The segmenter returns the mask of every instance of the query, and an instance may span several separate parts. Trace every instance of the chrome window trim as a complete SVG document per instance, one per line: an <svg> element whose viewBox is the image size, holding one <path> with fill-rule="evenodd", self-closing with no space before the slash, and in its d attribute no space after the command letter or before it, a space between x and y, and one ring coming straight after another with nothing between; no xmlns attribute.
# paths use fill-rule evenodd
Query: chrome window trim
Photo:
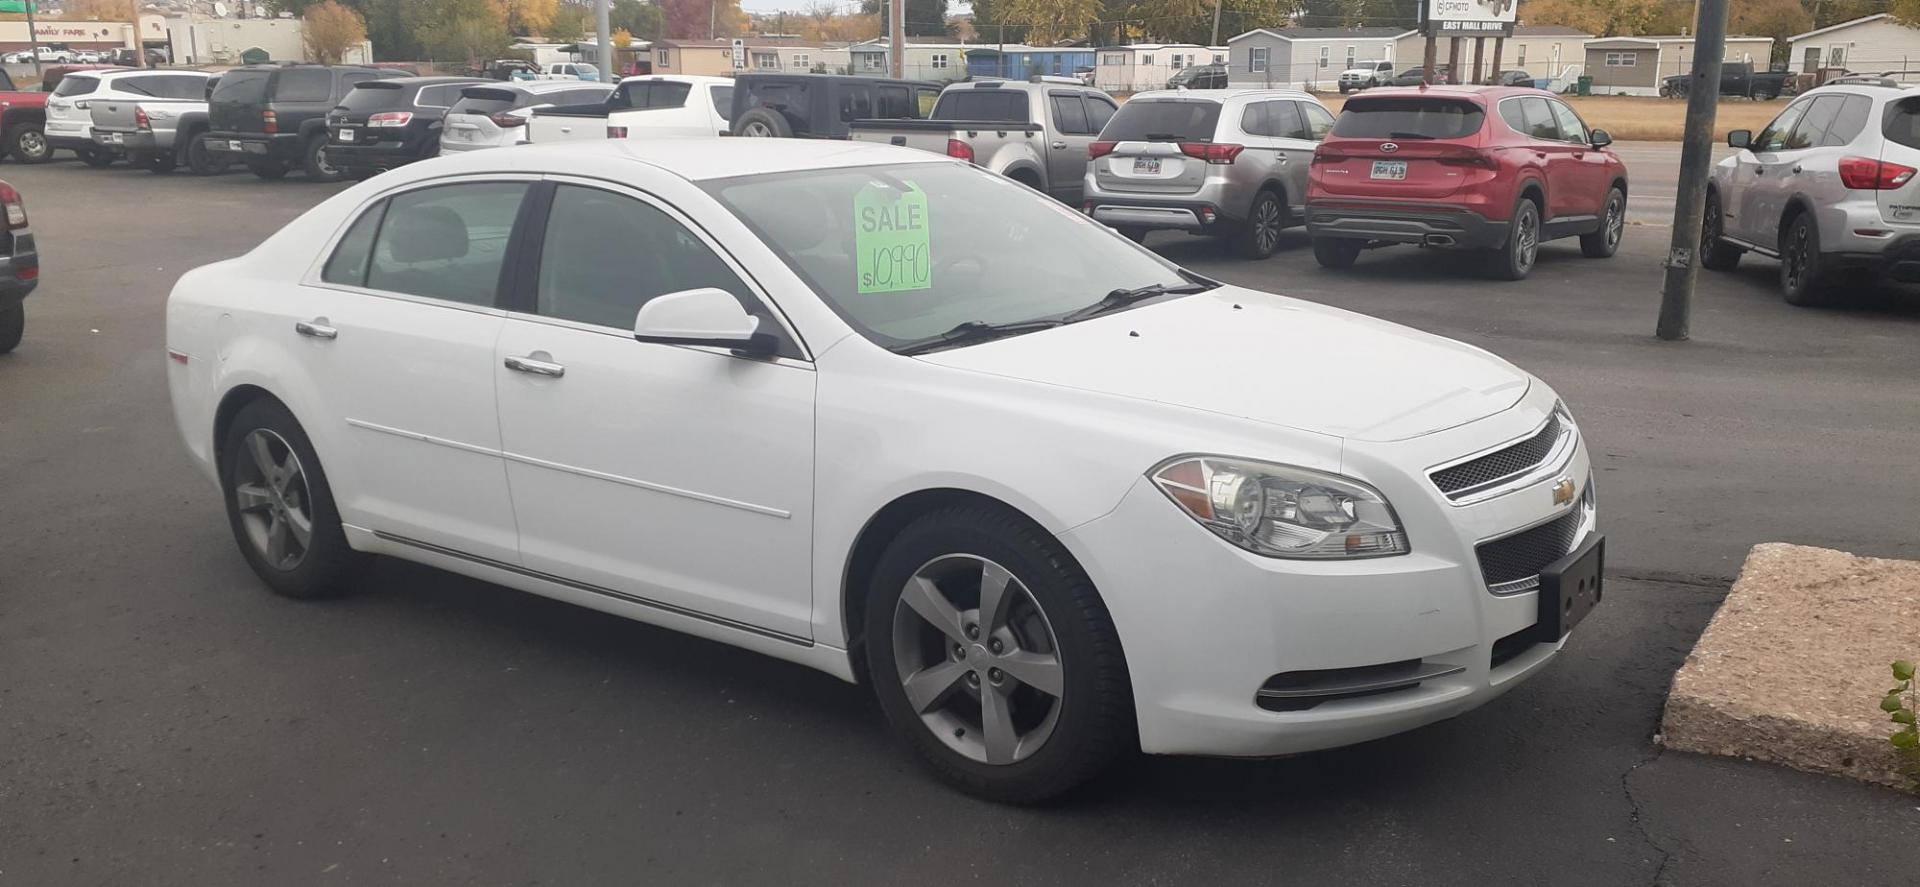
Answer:
<svg viewBox="0 0 1920 887"><path fill-rule="evenodd" d="M1439 489L1433 478L1434 474L1493 454L1524 442L1537 435L1559 414L1562 426L1562 432L1544 458L1532 467L1449 493L1442 491L1443 497L1456 507L1478 504L1525 488L1562 472L1571 461L1579 442L1579 429L1562 405L1556 404L1556 410L1525 434L1457 459L1430 467L1426 471L1429 482Z"/></svg>

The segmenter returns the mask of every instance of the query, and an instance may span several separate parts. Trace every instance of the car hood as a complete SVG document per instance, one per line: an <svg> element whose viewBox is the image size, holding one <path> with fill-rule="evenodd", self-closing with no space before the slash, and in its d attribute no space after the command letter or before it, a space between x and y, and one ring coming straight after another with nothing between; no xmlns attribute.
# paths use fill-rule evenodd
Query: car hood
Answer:
<svg viewBox="0 0 1920 887"><path fill-rule="evenodd" d="M1369 441L1401 440L1454 427L1508 409L1522 398L1531 384L1530 375L1482 349L1355 313L1236 287L1223 287L1053 329L924 355L921 360L949 367L1217 413L1344 438Z"/></svg>

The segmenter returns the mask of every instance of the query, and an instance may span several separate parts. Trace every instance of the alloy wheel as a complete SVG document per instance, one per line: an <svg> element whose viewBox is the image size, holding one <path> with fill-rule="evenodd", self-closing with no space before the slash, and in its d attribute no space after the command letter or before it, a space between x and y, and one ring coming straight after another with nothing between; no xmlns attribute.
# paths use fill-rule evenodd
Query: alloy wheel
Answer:
<svg viewBox="0 0 1920 887"><path fill-rule="evenodd" d="M1613 249L1620 243L1624 229L1624 213L1623 200L1616 198L1609 201L1607 208L1606 229L1606 244L1609 249Z"/></svg>
<svg viewBox="0 0 1920 887"><path fill-rule="evenodd" d="M1256 205L1252 223L1255 229L1254 234L1257 246L1262 253L1271 253L1277 246L1280 230L1280 214L1277 201L1270 198L1259 201Z"/></svg>
<svg viewBox="0 0 1920 887"><path fill-rule="evenodd" d="M951 554L933 559L915 571L904 587L893 617L893 649L897 674L909 705L932 734L954 751L974 761L994 765L1013 764L1035 755L1052 735L1060 715L1065 682L1055 633L1027 586L999 563L970 554Z"/></svg>
<svg viewBox="0 0 1920 887"><path fill-rule="evenodd" d="M1539 243L1537 216L1530 203L1523 203L1527 208L1522 210L1517 221L1515 260L1518 270L1524 273L1529 270L1535 262Z"/></svg>
<svg viewBox="0 0 1920 887"><path fill-rule="evenodd" d="M327 148L322 144L316 149L314 157L315 161L315 167L326 177L331 178L339 174L338 169L329 163L327 157Z"/></svg>
<svg viewBox="0 0 1920 887"><path fill-rule="evenodd" d="M1782 262L1784 267L1786 289L1796 290L1802 285L1807 263L1807 255L1810 239L1810 228L1804 224L1797 224L1790 230L1788 243L1782 253Z"/></svg>
<svg viewBox="0 0 1920 887"><path fill-rule="evenodd" d="M771 127L760 121L752 121L746 125L743 131L743 135L749 137L775 137Z"/></svg>
<svg viewBox="0 0 1920 887"><path fill-rule="evenodd" d="M36 160L46 157L51 153L43 133L37 130L28 130L19 136L18 143L24 154Z"/></svg>
<svg viewBox="0 0 1920 887"><path fill-rule="evenodd" d="M1702 228L1701 250L1704 251L1712 248L1719 238L1721 221L1721 211L1718 201L1710 196L1705 205L1705 213Z"/></svg>
<svg viewBox="0 0 1920 887"><path fill-rule="evenodd" d="M243 452L235 456L234 498L248 539L265 562L276 569L291 570L299 566L309 550L313 529L312 496L299 457L283 437L267 428L252 430L243 440Z"/></svg>

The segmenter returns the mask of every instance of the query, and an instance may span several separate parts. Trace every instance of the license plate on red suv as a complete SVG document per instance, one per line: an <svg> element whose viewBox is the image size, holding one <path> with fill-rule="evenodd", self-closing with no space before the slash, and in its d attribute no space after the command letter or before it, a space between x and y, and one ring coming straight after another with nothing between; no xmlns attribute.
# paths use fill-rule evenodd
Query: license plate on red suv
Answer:
<svg viewBox="0 0 1920 887"><path fill-rule="evenodd" d="M1407 161L1373 161L1370 178L1378 180L1405 180L1407 173Z"/></svg>

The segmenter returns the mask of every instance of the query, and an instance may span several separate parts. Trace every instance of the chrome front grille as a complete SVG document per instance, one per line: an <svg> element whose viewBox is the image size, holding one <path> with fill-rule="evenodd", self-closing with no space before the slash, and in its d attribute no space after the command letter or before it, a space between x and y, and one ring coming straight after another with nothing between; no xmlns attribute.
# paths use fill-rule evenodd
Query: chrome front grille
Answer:
<svg viewBox="0 0 1920 887"><path fill-rule="evenodd" d="M1553 452L1560 440L1564 428L1560 413L1556 411L1544 426L1529 438L1491 453L1431 472L1430 476L1435 485L1450 499L1462 498L1505 480L1528 472L1543 463Z"/></svg>

